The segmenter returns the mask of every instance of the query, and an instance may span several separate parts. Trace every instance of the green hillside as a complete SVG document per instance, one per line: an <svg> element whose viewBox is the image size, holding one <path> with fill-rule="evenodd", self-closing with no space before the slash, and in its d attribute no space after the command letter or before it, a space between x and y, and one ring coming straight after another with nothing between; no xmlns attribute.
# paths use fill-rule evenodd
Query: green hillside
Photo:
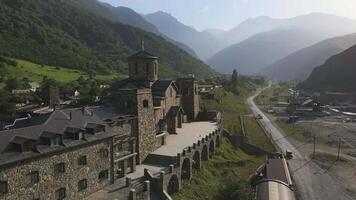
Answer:
<svg viewBox="0 0 356 200"><path fill-rule="evenodd" d="M88 78L89 74L78 70L65 68L61 67L57 67L45 65L41 65L33 63L28 61L20 60L14 60L18 65L14 66L0 61L2 68L1 72L4 79L18 78L20 80L24 78L28 79L32 82L40 83L46 75L48 78L53 79L61 83L68 83L76 80L80 77ZM109 75L95 75L94 78L98 80L108 80L125 77L117 73L113 73Z"/></svg>
<svg viewBox="0 0 356 200"><path fill-rule="evenodd" d="M162 67L161 74L163 77L190 73L194 73L198 77L206 77L216 74L209 67L161 37L155 35L130 26L125 25L100 17L96 14L90 12L84 7L82 8L71 1L48 0L44 1L38 0L0 0L0 53L6 56L29 61L36 63L45 65L60 66L73 69L78 69L90 73L108 74L114 72L122 74L127 73L127 69L126 58L137 50L141 48L141 42L144 38L146 45L146 50L151 52L160 56L160 62Z"/></svg>

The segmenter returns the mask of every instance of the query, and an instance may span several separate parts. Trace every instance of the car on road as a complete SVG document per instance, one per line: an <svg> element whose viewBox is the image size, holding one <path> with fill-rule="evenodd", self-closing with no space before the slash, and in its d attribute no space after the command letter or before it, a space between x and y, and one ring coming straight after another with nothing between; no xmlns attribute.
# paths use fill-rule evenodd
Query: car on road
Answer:
<svg viewBox="0 0 356 200"><path fill-rule="evenodd" d="M264 118L261 116L263 115L259 114L258 115L257 114L255 118L260 120Z"/></svg>
<svg viewBox="0 0 356 200"><path fill-rule="evenodd" d="M293 153L291 151L287 150L286 153L286 159L289 160L293 159Z"/></svg>

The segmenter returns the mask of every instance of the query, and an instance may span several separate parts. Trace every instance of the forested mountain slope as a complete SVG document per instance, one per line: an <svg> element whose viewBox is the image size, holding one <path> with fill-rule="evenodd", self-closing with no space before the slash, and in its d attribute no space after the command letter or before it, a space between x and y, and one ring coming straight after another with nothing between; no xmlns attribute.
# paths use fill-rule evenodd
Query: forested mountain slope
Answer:
<svg viewBox="0 0 356 200"><path fill-rule="evenodd" d="M216 73L202 62L194 58L176 46L168 42L163 38L154 34L126 25L112 21L91 12L89 12L87 8L81 7L71 1L57 0L48 0L44 1L38 0L0 0L0 54L7 56L28 60L37 63L103 73L109 73L115 71L126 73L127 64L126 59L128 56L141 48L141 40L145 40L147 50L160 56L160 60L162 72L169 76L190 73L194 73L199 77L210 76Z"/></svg>

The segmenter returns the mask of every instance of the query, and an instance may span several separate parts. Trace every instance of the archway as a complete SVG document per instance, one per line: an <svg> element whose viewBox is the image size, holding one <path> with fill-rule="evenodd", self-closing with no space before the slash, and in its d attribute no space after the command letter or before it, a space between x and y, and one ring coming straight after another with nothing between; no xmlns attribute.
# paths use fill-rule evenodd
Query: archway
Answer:
<svg viewBox="0 0 356 200"><path fill-rule="evenodd" d="M191 165L190 160L191 159L188 158L184 159L184 160L182 164L181 173L181 179L185 180L189 180L191 177Z"/></svg>
<svg viewBox="0 0 356 200"><path fill-rule="evenodd" d="M203 161L207 161L209 157L208 156L208 149L206 145L204 145L202 150L201 157L202 162Z"/></svg>
<svg viewBox="0 0 356 200"><path fill-rule="evenodd" d="M221 136L217 135L216 140L216 147L220 147L220 137Z"/></svg>
<svg viewBox="0 0 356 200"><path fill-rule="evenodd" d="M172 175L168 183L167 189L167 193L170 195L174 194L175 193L179 192L179 180L177 176L178 175Z"/></svg>
<svg viewBox="0 0 356 200"><path fill-rule="evenodd" d="M192 168L195 169L199 169L201 168L201 164L200 153L199 151L196 151L193 156L193 163Z"/></svg>
<svg viewBox="0 0 356 200"><path fill-rule="evenodd" d="M214 140L211 140L211 141L209 145L209 157L212 158L214 154L215 148Z"/></svg>

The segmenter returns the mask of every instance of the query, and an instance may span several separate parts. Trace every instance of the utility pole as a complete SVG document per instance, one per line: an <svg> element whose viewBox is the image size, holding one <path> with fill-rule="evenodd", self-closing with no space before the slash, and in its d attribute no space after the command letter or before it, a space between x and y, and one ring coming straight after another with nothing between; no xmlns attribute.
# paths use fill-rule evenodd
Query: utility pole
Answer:
<svg viewBox="0 0 356 200"><path fill-rule="evenodd" d="M313 159L315 159L316 147L316 138L317 137L313 136Z"/></svg>
<svg viewBox="0 0 356 200"><path fill-rule="evenodd" d="M341 144L341 138L339 138L338 147L337 162L340 158Z"/></svg>

